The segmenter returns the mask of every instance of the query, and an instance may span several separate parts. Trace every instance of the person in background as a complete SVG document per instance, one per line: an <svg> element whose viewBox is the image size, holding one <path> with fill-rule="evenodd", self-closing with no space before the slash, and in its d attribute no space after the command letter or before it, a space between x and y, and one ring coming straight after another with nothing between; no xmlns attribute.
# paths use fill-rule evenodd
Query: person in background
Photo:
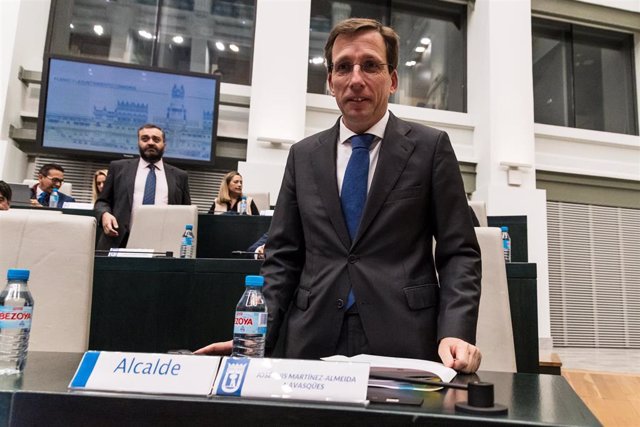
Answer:
<svg viewBox="0 0 640 427"><path fill-rule="evenodd" d="M4 181L0 180L0 210L9 210L12 196L12 191L10 186Z"/></svg>
<svg viewBox="0 0 640 427"><path fill-rule="evenodd" d="M94 204L102 191L108 174L108 169L100 169L95 172L93 176L92 189L92 200Z"/></svg>
<svg viewBox="0 0 640 427"><path fill-rule="evenodd" d="M132 214L135 207L145 205L191 205L187 172L163 162L162 158L165 150L165 132L155 124L144 124L138 130L138 144L140 158L118 160L110 163L109 170L103 189L95 204L96 217L103 230L98 239L97 250L107 250L126 246L133 221Z"/></svg>
<svg viewBox="0 0 640 427"><path fill-rule="evenodd" d="M231 171L225 175L220 186L218 197L214 199L214 201L209 211L210 214L223 214L229 212L239 212L239 203L242 196L243 178L237 171ZM259 211L255 203L251 197L247 197L247 215L259 215Z"/></svg>
<svg viewBox="0 0 640 427"><path fill-rule="evenodd" d="M348 356L366 354L442 361L444 365L465 373L475 372L480 365L481 352L475 345L481 282L481 258L457 159L447 134L439 130L397 118L388 108L388 99L398 88L399 37L394 30L370 19L354 18L339 22L332 30L325 46L328 84L342 115L331 128L306 138L291 147L265 250L266 257L261 269L265 281L263 292L269 315L266 342L266 355L273 355L281 331L285 331L283 353L286 358L313 359L338 354ZM197 350L196 354L229 354L232 349L232 340L213 344Z"/></svg>
<svg viewBox="0 0 640 427"><path fill-rule="evenodd" d="M31 188L31 204L35 206L40 206L49 207L49 203L50 195L54 188L60 189L60 188L64 182L64 171L63 167L57 164L52 163L50 164L45 164L40 168L38 176L38 183ZM65 202L75 202L74 198L59 191L58 190L59 198L56 208L62 208Z"/></svg>

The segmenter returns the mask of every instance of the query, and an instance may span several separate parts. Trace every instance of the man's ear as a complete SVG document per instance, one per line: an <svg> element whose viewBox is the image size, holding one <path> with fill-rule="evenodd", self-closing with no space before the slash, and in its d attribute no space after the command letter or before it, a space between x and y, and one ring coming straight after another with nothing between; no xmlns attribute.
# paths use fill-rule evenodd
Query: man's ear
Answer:
<svg viewBox="0 0 640 427"><path fill-rule="evenodd" d="M336 96L335 95L333 87L332 78L332 73L330 72L328 72L327 79L329 86L330 92L332 96Z"/></svg>

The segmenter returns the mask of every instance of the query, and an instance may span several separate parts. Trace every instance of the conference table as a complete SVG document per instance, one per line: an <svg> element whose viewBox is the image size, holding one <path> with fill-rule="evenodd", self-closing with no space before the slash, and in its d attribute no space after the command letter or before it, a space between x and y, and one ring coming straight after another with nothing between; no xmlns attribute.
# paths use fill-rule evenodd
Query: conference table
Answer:
<svg viewBox="0 0 640 427"><path fill-rule="evenodd" d="M490 426L526 425L533 426L599 426L598 421L561 376L491 372L480 372L476 375L459 375L452 381L459 383L480 380L494 383L496 402L508 406L509 414L492 416L467 414L455 411L455 403L467 401L465 390L451 390L419 393L423 400L420 406L374 403L364 406L282 400L248 399L229 397L204 397L69 391L67 387L83 354L76 353L29 352L25 372L20 376L0 376L0 425L20 426L35 425L60 426L134 426L199 425L358 426L391 426L408 425L453 426L485 425Z"/></svg>

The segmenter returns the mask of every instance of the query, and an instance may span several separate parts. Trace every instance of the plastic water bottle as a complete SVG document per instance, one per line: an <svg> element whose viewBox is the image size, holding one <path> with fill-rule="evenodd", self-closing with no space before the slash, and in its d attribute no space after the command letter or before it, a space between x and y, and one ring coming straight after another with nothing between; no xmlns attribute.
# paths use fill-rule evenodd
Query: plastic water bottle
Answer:
<svg viewBox="0 0 640 427"><path fill-rule="evenodd" d="M241 215L246 215L247 213L247 196L242 196L240 199L240 204L238 207L238 214Z"/></svg>
<svg viewBox="0 0 640 427"><path fill-rule="evenodd" d="M56 208L58 207L59 195L58 189L56 188L54 188L51 193L50 195L49 202L49 207Z"/></svg>
<svg viewBox="0 0 640 427"><path fill-rule="evenodd" d="M232 357L263 357L265 349L265 340L267 329L267 323L268 313L262 292L262 287L265 279L261 276L254 276L250 275L245 277L245 284L246 288L237 305L234 324L233 345Z"/></svg>
<svg viewBox="0 0 640 427"><path fill-rule="evenodd" d="M503 246L504 256L505 262L511 263L511 240L510 236L508 232L509 230L507 226L502 226L501 229L502 240Z"/></svg>
<svg viewBox="0 0 640 427"><path fill-rule="evenodd" d="M7 273L7 285L0 295L0 375L20 374L24 369L27 352L33 309L33 299L29 291L27 284L30 272L22 269L9 269Z"/></svg>
<svg viewBox="0 0 640 427"><path fill-rule="evenodd" d="M180 258L193 258L193 242L194 238L193 229L193 225L188 223L185 227L185 230L182 236L180 251Z"/></svg>

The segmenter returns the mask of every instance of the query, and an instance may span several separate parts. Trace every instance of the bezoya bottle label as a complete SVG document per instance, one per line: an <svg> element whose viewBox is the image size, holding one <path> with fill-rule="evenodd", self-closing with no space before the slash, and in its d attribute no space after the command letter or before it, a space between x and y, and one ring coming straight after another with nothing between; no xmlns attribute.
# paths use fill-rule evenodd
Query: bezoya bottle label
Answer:
<svg viewBox="0 0 640 427"><path fill-rule="evenodd" d="M266 334L267 330L267 320L268 316L267 313L255 312L237 311L234 323L234 334Z"/></svg>
<svg viewBox="0 0 640 427"><path fill-rule="evenodd" d="M0 329L30 329L32 316L33 307L31 306L18 307L6 306L0 306Z"/></svg>
<svg viewBox="0 0 640 427"><path fill-rule="evenodd" d="M182 238L182 245L188 246L192 246L193 242L193 237L186 236Z"/></svg>

